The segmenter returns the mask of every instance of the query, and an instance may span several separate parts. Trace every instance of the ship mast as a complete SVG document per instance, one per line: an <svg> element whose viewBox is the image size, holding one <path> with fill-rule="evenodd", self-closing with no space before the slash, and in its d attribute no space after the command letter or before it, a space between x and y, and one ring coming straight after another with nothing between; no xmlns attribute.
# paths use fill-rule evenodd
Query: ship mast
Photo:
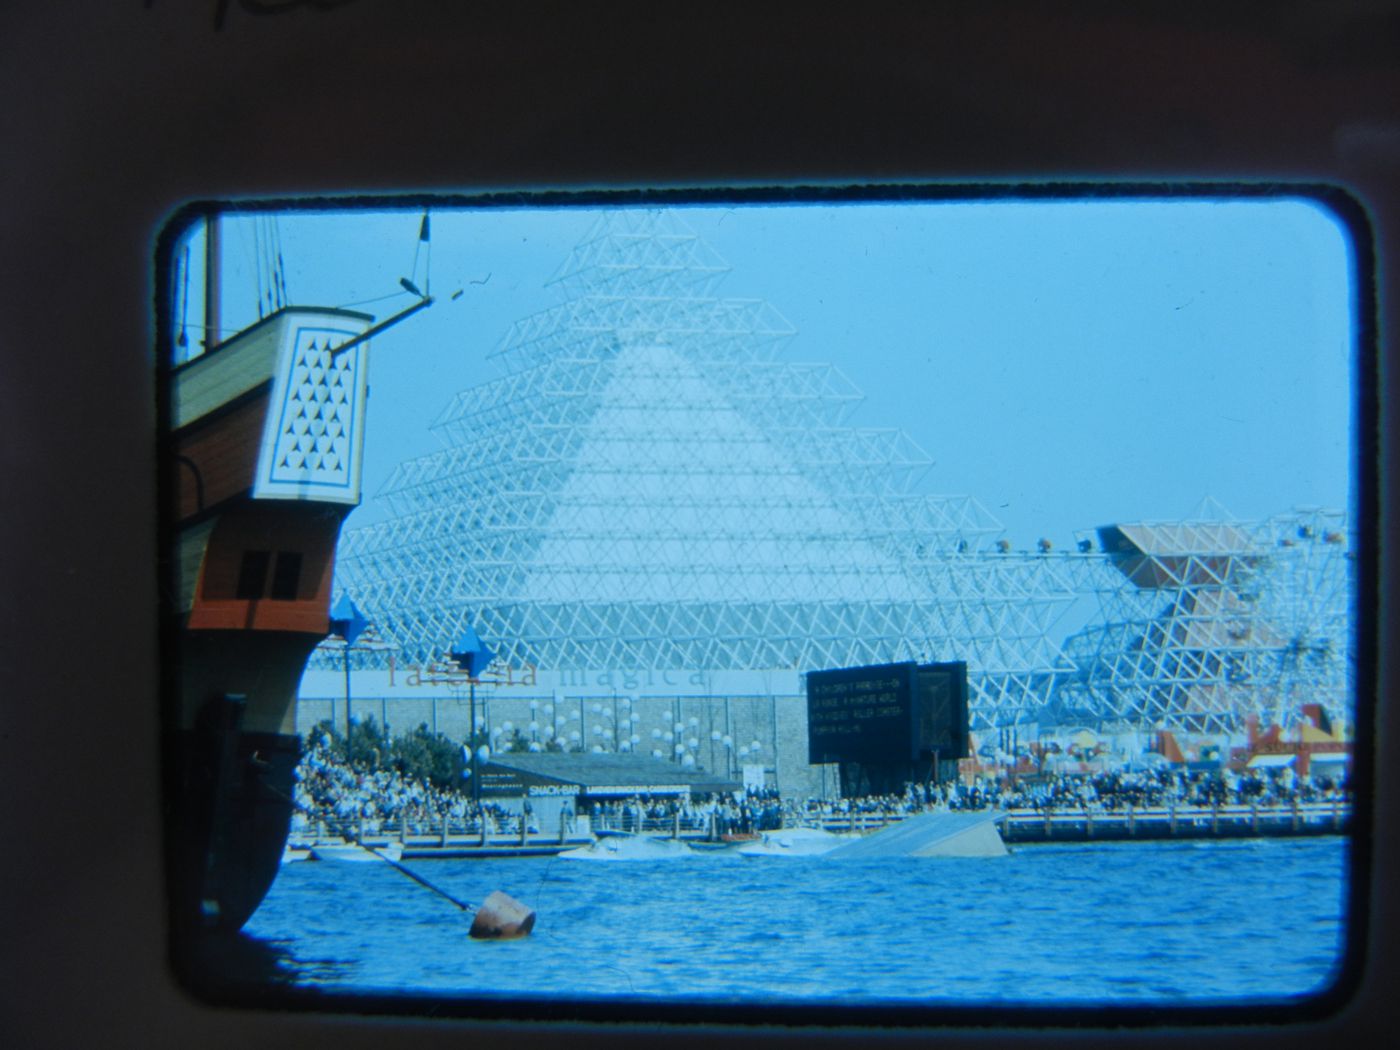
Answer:
<svg viewBox="0 0 1400 1050"><path fill-rule="evenodd" d="M204 344L205 353L213 349L220 343L221 304L220 299L220 257L221 253L220 218L217 212L211 212L206 219L205 261L204 274L205 331Z"/></svg>

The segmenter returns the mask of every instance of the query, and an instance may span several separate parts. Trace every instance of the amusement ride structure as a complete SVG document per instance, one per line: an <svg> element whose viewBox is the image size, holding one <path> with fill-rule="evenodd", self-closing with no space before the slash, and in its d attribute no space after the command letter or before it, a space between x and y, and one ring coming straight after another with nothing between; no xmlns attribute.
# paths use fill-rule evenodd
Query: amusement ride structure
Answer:
<svg viewBox="0 0 1400 1050"><path fill-rule="evenodd" d="M1099 620L1067 640L1065 647L1077 670L1056 685L1056 720L1126 723L1137 726L1219 732L1237 731L1251 715L1265 725L1292 726L1305 704L1319 703L1332 719L1350 722L1354 658L1352 607L1354 561L1342 513L1305 508L1253 523L1231 520L1217 504L1210 515L1181 521L1117 524L1096 530L1100 551L1071 559L1077 589L1097 595L1100 606ZM1080 547L1092 549L1096 541L1085 538Z"/></svg>

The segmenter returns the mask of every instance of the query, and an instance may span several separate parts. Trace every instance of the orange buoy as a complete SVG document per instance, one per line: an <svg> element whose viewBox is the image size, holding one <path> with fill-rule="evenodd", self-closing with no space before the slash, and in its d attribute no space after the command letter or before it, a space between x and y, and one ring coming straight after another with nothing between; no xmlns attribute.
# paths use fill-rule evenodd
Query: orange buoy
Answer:
<svg viewBox="0 0 1400 1050"><path fill-rule="evenodd" d="M514 939L527 936L533 927L536 917L535 912L501 891L493 891L477 909L470 931L469 936L476 939Z"/></svg>

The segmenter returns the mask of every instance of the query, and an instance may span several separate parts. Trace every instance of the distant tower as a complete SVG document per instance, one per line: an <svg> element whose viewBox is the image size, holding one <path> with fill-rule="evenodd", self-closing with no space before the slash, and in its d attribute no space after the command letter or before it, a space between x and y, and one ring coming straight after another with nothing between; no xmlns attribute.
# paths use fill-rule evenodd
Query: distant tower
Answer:
<svg viewBox="0 0 1400 1050"><path fill-rule="evenodd" d="M1140 726L1213 731L1240 730L1251 716L1266 724L1292 724L1305 701L1320 702L1332 716L1350 720L1353 653L1350 608L1352 560L1346 554L1345 523L1339 512L1297 511L1258 523L1214 519L1116 524L1096 530L1101 554L1078 559L1080 585L1099 594L1102 621L1067 640L1066 649L1078 668L1058 689L1055 708L1064 720L1123 721Z"/></svg>

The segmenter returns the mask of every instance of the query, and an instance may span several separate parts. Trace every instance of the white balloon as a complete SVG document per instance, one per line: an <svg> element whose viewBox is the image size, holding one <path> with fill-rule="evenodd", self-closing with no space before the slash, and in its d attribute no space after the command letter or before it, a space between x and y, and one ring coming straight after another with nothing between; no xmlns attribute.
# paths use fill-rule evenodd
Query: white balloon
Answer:
<svg viewBox="0 0 1400 1050"><path fill-rule="evenodd" d="M595 744L592 748L592 753L599 754L603 752L602 746Z"/></svg>
<svg viewBox="0 0 1400 1050"><path fill-rule="evenodd" d="M683 754L685 750L684 744L676 744L674 748L674 753L678 755Z"/></svg>
<svg viewBox="0 0 1400 1050"><path fill-rule="evenodd" d="M689 754L685 754L682 759L682 765L685 766L690 767L695 765L695 759L693 755Z"/></svg>
<svg viewBox="0 0 1400 1050"><path fill-rule="evenodd" d="M652 749L652 757L657 758L662 758L663 754L661 750L657 749Z"/></svg>
<svg viewBox="0 0 1400 1050"><path fill-rule="evenodd" d="M539 723L536 721L530 721L528 729L533 733L539 731L540 727Z"/></svg>
<svg viewBox="0 0 1400 1050"><path fill-rule="evenodd" d="M657 740L661 739L662 732L659 728L655 728L651 730L651 735L652 739Z"/></svg>
<svg viewBox="0 0 1400 1050"><path fill-rule="evenodd" d="M510 733L514 727L512 722L508 720L502 723L501 730L506 733Z"/></svg>
<svg viewBox="0 0 1400 1050"><path fill-rule="evenodd" d="M710 739L715 742L721 741L721 733L717 730L713 730L710 735Z"/></svg>

